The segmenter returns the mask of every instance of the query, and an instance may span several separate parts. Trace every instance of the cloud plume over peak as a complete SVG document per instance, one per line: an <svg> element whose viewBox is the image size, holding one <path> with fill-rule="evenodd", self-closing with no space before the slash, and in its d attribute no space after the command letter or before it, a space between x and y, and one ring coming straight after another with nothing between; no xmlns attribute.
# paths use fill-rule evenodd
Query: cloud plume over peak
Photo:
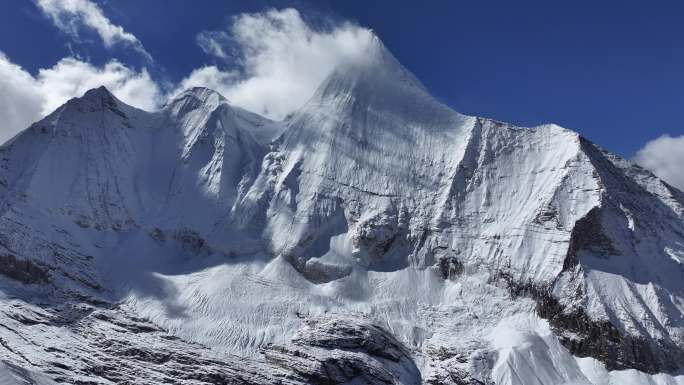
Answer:
<svg viewBox="0 0 684 385"><path fill-rule="evenodd" d="M180 89L192 86L206 86L215 89L227 97L234 104L277 120L304 104L334 67L342 61L362 57L372 38L371 30L346 22L317 29L306 23L298 11L291 8L280 10L270 10L263 12L236 16L225 31L206 31L198 35L197 42L206 53L232 65L227 70L214 66L207 66L197 69L181 82Z"/></svg>

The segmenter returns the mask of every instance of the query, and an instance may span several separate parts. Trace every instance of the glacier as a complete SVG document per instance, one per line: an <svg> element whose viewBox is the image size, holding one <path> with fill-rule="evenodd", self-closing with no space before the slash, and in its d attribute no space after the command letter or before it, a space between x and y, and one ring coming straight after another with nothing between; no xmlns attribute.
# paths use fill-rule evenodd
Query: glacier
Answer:
<svg viewBox="0 0 684 385"><path fill-rule="evenodd" d="M640 167L597 146L576 133L553 124L527 128L458 113L440 102L372 35L364 59L340 63L303 107L277 122L235 106L215 91L201 87L184 91L155 113L125 105L102 86L71 100L0 147L0 384L104 384L119 383L306 384L684 384L684 194Z"/></svg>

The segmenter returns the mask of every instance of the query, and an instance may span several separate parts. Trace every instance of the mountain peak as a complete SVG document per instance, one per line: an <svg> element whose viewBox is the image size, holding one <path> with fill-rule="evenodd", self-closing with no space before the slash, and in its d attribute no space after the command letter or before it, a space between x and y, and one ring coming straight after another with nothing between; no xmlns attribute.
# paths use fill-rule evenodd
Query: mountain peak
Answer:
<svg viewBox="0 0 684 385"><path fill-rule="evenodd" d="M216 97L222 100L227 100L224 96L218 92L210 88L201 86L197 86L186 89L183 94L191 95L200 99L205 100L212 97Z"/></svg>
<svg viewBox="0 0 684 385"><path fill-rule="evenodd" d="M187 89L180 93L175 97L171 103L187 98L195 99L203 103L217 102L223 102L227 100L223 95L216 91L207 87L196 86Z"/></svg>
<svg viewBox="0 0 684 385"><path fill-rule="evenodd" d="M317 89L312 100L314 102L344 95L366 96L376 98L396 99L397 95L404 95L408 101L414 97L406 97L407 94L424 96L429 96L425 87L414 75L399 62L374 32L370 31L365 45L358 53L339 63Z"/></svg>
<svg viewBox="0 0 684 385"><path fill-rule="evenodd" d="M211 111L220 105L227 102L226 98L215 90L205 87L198 87L190 87L176 95L165 107L165 109L180 113L194 109L201 105L207 106Z"/></svg>
<svg viewBox="0 0 684 385"><path fill-rule="evenodd" d="M104 99L109 100L115 99L114 95L103 85L91 89L85 92L85 93L82 97L83 99L96 100L100 100Z"/></svg>
<svg viewBox="0 0 684 385"><path fill-rule="evenodd" d="M406 68L402 65L385 45L376 33L371 30L371 37L368 50L370 65L375 67L376 70L382 70L385 75L392 75L395 79L419 88L425 91L425 88L421 82Z"/></svg>
<svg viewBox="0 0 684 385"><path fill-rule="evenodd" d="M126 104L121 102L104 86L101 86L87 90L81 97L74 97L61 107L66 111L70 111L70 114L79 114L88 111L92 112L99 111L106 109L114 111L120 115L122 114L121 109Z"/></svg>

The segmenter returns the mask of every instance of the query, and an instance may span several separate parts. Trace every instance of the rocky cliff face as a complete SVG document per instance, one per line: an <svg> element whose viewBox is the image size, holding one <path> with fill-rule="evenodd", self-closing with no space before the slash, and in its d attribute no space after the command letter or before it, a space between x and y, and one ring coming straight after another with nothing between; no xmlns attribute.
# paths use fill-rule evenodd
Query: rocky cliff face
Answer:
<svg viewBox="0 0 684 385"><path fill-rule="evenodd" d="M216 92L201 88L187 90L156 114L130 108L101 87L71 101L0 148L0 325L0 354L7 372L18 378L42 377L65 383L142 383L169 381L200 383L548 384L565 382L601 384L631 368L650 373L677 371L684 359L684 195L640 168L601 149L571 131L552 125L524 129L492 120L461 115L433 99L422 85L375 39L363 62L344 63L330 75L307 104L282 122L274 122L233 106ZM655 384L662 375L638 377Z"/></svg>

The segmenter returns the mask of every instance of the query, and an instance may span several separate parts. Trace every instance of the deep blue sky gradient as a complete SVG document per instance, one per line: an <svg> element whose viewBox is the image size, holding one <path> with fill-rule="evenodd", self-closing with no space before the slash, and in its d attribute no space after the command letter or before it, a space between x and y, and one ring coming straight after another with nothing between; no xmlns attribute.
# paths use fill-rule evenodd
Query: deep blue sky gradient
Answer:
<svg viewBox="0 0 684 385"><path fill-rule="evenodd" d="M374 29L396 57L418 77L437 98L463 113L484 116L527 126L551 122L576 130L607 149L629 157L647 141L666 133L675 136L684 134L684 1L647 2L611 1L467 1L303 1L234 1L132 0L98 2L111 20L139 38L158 64L150 72L159 81L177 82L193 69L212 62L195 43L195 35L204 30L220 29L229 23L231 15L289 6L297 7L313 24L322 25L331 20L350 20ZM5 0L0 13L0 49L14 62L34 73L40 68L49 67L72 52L96 64L102 64L113 57L138 68L144 64L138 55L124 48L104 49L96 36L82 35L84 42L76 43L59 31L41 14L30 0Z"/></svg>

